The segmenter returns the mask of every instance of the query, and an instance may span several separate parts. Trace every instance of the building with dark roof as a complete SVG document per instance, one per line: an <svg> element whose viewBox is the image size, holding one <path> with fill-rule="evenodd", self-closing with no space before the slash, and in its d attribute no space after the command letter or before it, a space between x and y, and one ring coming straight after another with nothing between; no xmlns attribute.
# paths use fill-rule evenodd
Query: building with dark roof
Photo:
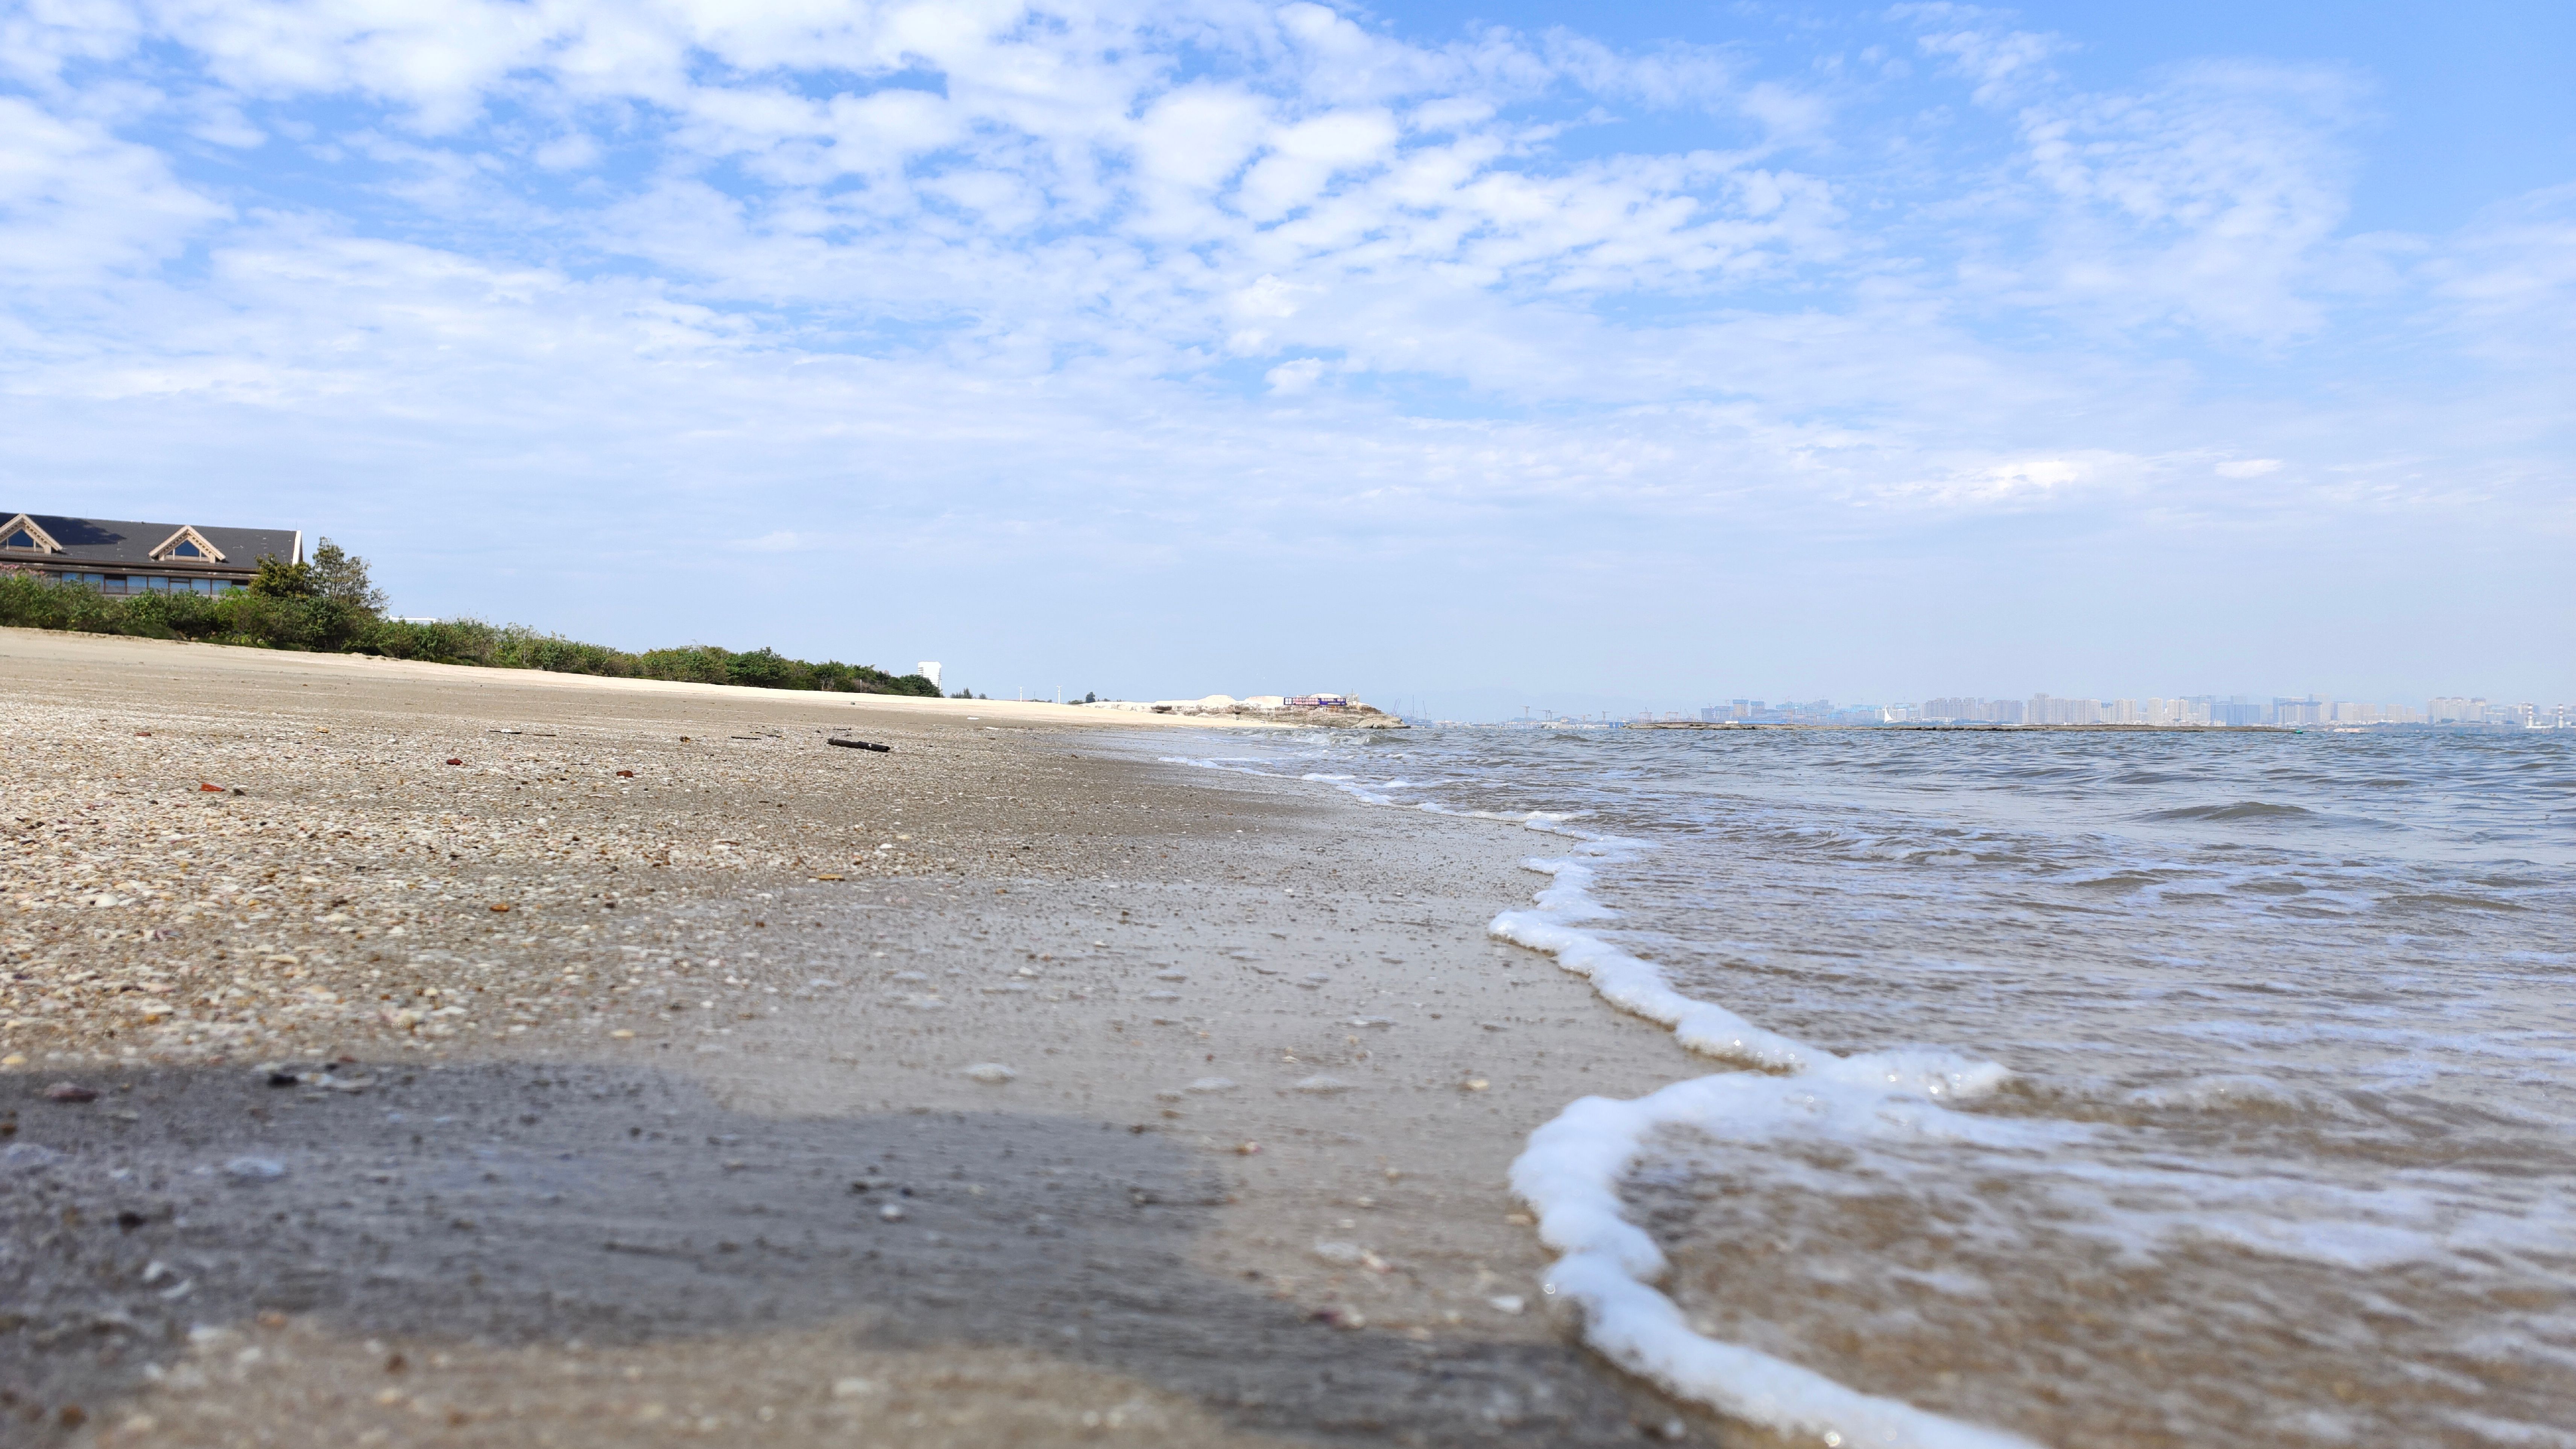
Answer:
<svg viewBox="0 0 2576 1449"><path fill-rule="evenodd" d="M0 561L119 595L152 592L221 592L245 586L257 575L260 560L271 556L285 563L302 563L302 531L236 528L78 518L19 513L0 526Z"/></svg>

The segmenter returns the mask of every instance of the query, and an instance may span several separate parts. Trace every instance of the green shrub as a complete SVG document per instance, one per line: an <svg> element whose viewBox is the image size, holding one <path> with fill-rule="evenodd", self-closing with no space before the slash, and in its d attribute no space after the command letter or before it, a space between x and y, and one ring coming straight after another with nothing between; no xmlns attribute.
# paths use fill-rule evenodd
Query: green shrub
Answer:
<svg viewBox="0 0 2576 1449"><path fill-rule="evenodd" d="M662 680L721 684L731 682L727 667L726 651L708 646L690 646L682 648L654 650L636 657L636 673L639 677Z"/></svg>
<svg viewBox="0 0 2576 1449"><path fill-rule="evenodd" d="M364 645L369 651L396 658L450 664L492 665L498 648L500 631L478 619L426 622L379 620L368 632Z"/></svg>
<svg viewBox="0 0 2576 1449"><path fill-rule="evenodd" d="M308 570L308 577L318 595L351 604L368 615L381 615L388 602L385 592L373 586L366 561L346 551L328 537L321 537Z"/></svg>
<svg viewBox="0 0 2576 1449"><path fill-rule="evenodd" d="M733 682L749 686L771 688L812 687L813 670L799 662L786 659L770 648L764 647L758 650L730 655L725 662L727 674Z"/></svg>
<svg viewBox="0 0 2576 1449"><path fill-rule="evenodd" d="M321 582L310 563L288 563L271 556L262 556L257 562L257 574L247 587L251 594L271 598L305 598L319 596L322 592Z"/></svg>
<svg viewBox="0 0 2576 1449"><path fill-rule="evenodd" d="M109 596L86 584L62 582L19 566L0 565L0 625L327 652L359 652L426 662L772 688L939 697L939 690L919 674L895 676L869 666L796 660L767 647L741 654L702 644L635 654L514 625L499 626L469 618L422 623L381 618L383 595L369 584L365 561L331 547L326 569L262 559L260 577L250 588L212 595L183 592Z"/></svg>
<svg viewBox="0 0 2576 1449"><path fill-rule="evenodd" d="M608 647L574 641L559 635L542 634L524 625L508 625L498 630L489 662L498 667L532 669L553 672L629 677L635 673L633 656Z"/></svg>

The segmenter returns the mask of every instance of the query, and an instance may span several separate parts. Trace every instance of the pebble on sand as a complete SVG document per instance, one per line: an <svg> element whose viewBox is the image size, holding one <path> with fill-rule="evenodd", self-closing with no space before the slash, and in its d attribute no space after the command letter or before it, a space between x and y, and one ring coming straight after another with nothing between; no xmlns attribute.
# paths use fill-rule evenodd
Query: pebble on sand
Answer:
<svg viewBox="0 0 2576 1449"><path fill-rule="evenodd" d="M1190 1083L1187 1090L1194 1093L1219 1093L1234 1090L1238 1083L1223 1077L1211 1076L1198 1079Z"/></svg>
<svg viewBox="0 0 2576 1449"><path fill-rule="evenodd" d="M1018 1074L1015 1069L1003 1064L989 1062L972 1065L964 1069L963 1074L972 1080L989 1085L1002 1085L1014 1080Z"/></svg>
<svg viewBox="0 0 2576 1449"><path fill-rule="evenodd" d="M61 1160L61 1154L53 1149L34 1143L14 1143L0 1150L0 1166L12 1172L37 1172L45 1170Z"/></svg>
<svg viewBox="0 0 2576 1449"><path fill-rule="evenodd" d="M1348 1090L1350 1084L1328 1075L1318 1074L1300 1080L1294 1084L1293 1089L1300 1092L1315 1094L1332 1094Z"/></svg>
<svg viewBox="0 0 2576 1449"><path fill-rule="evenodd" d="M1324 1261L1338 1266L1366 1268L1370 1271L1383 1274L1397 1271L1397 1267L1368 1247L1346 1241L1329 1240L1316 1242L1313 1246L1313 1253Z"/></svg>
<svg viewBox="0 0 2576 1449"><path fill-rule="evenodd" d="M224 1164L225 1174L238 1181L249 1182L272 1181L283 1177L287 1170L283 1164L271 1159L253 1156L243 1156L231 1159Z"/></svg>

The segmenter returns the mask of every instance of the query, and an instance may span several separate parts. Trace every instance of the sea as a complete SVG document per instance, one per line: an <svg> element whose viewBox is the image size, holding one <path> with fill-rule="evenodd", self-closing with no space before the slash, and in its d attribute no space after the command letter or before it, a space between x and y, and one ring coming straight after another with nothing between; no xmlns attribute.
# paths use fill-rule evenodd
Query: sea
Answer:
<svg viewBox="0 0 2576 1449"><path fill-rule="evenodd" d="M1189 762L1298 780L1385 808L1486 816L1530 831L1531 899L1490 928L1592 979L1604 1007L1669 1023L1707 1068L1633 1102L1589 1097L1536 1128L1511 1178L1556 1259L1546 1281L1612 1361L1792 1442L1836 1446L2576 1446L2576 732L1685 730L1442 727L1209 740Z"/></svg>

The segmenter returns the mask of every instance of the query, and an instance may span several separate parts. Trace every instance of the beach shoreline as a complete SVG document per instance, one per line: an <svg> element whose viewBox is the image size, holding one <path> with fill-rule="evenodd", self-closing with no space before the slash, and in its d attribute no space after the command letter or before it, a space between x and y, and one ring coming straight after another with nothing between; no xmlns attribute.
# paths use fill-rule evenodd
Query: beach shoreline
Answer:
<svg viewBox="0 0 2576 1449"><path fill-rule="evenodd" d="M4 724L29 788L12 814L6 1083L20 1144L52 1157L11 1179L12 1284L29 1308L11 1339L14 1408L108 1444L216 1443L263 1422L319 1442L625 1443L652 1425L820 1442L866 1422L884 1443L1083 1442L1117 1415L1134 1442L1607 1443L1714 1434L1714 1421L1604 1368L1538 1300L1545 1255L1503 1182L1529 1131L1585 1093L1634 1096L1701 1069L1657 1027L1600 1008L1587 985L1484 930L1545 882L1518 862L1545 844L1505 824L1384 811L1292 784L1153 763L1169 728L1058 706L831 696L397 664L8 631L0 656L46 690L11 701ZM306 1271L281 1274L260 1227L284 1210ZM120 1326L91 1339L101 1255ZM826 748L836 729L894 745L889 755ZM686 1266L687 1298L628 1259Z"/></svg>

